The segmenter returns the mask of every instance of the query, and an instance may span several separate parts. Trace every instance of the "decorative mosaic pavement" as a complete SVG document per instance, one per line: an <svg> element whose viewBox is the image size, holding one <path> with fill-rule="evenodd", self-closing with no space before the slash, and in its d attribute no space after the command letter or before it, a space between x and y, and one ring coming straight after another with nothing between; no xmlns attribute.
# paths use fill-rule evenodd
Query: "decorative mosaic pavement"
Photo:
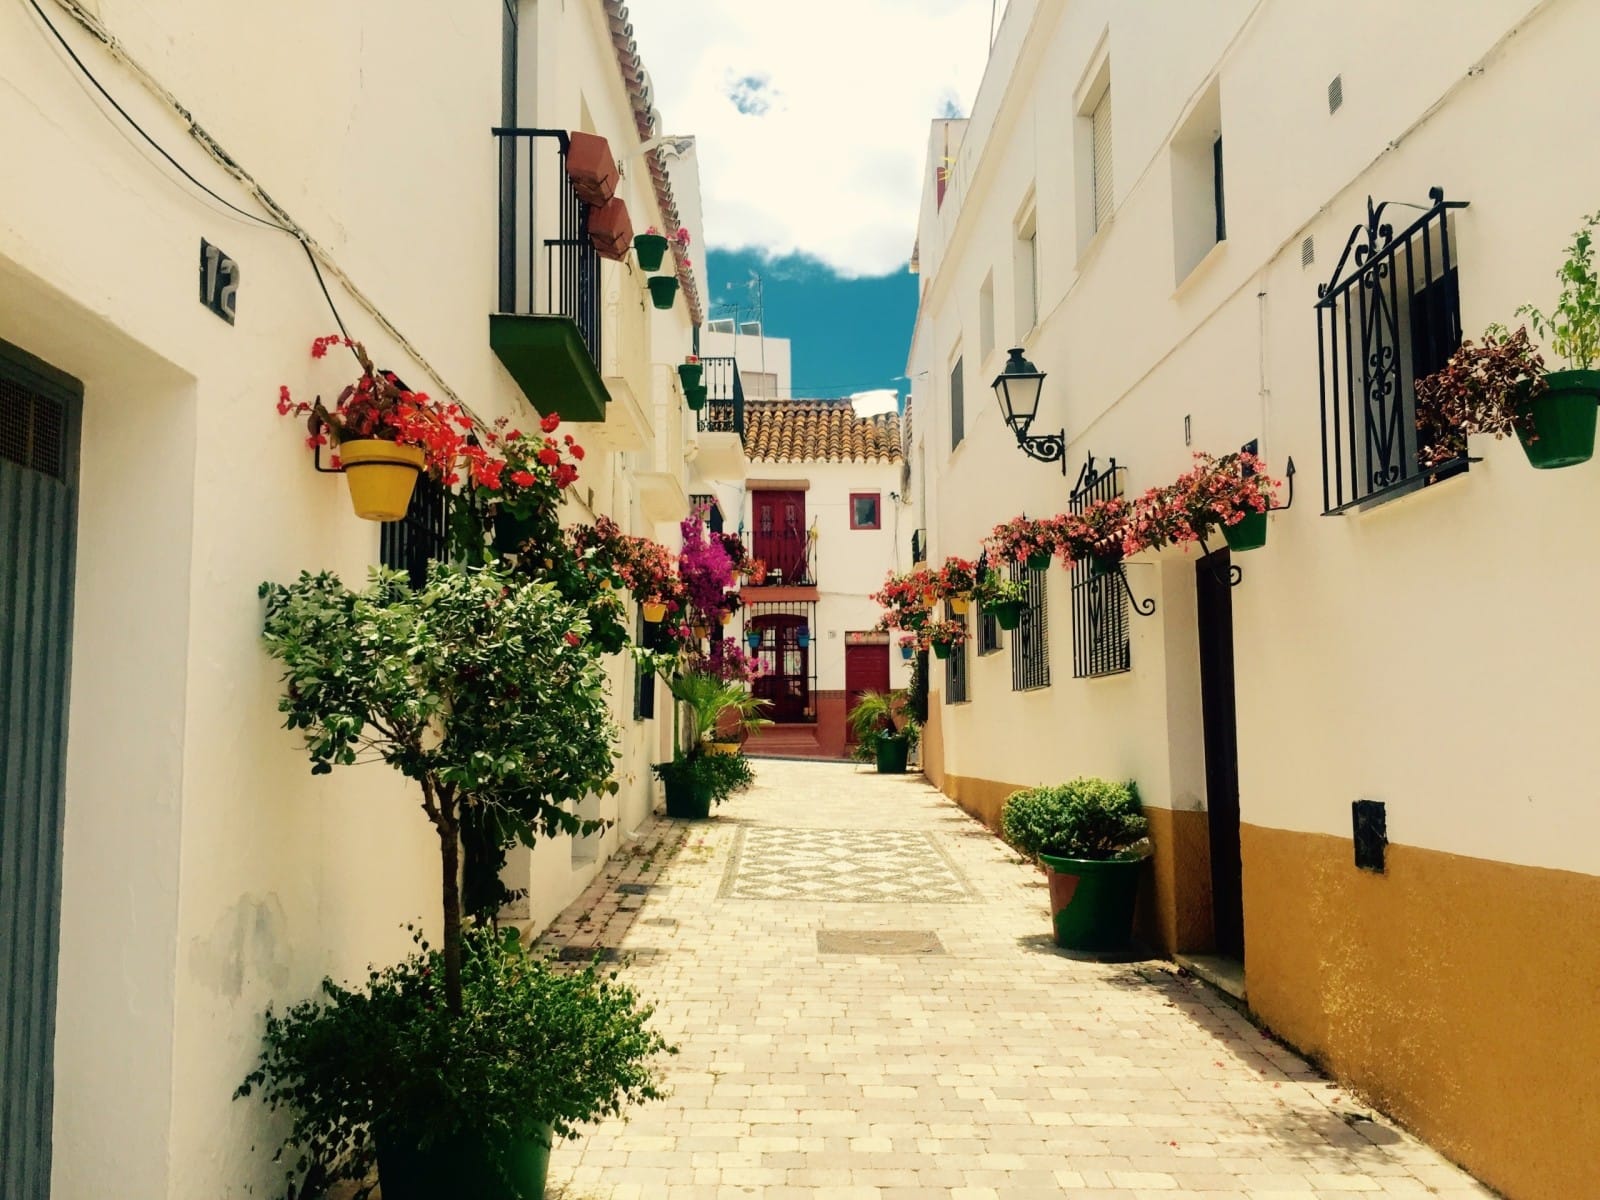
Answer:
<svg viewBox="0 0 1600 1200"><path fill-rule="evenodd" d="M952 903L972 900L971 888L932 834L926 831L824 829L753 826L738 829L719 896L726 899L826 901L852 903Z"/></svg>

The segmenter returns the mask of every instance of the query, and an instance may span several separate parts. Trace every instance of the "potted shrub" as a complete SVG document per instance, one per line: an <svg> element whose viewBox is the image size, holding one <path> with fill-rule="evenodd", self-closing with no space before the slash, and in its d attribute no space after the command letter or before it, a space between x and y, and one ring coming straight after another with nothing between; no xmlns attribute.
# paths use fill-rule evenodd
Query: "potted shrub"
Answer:
<svg viewBox="0 0 1600 1200"><path fill-rule="evenodd" d="M974 587L974 595L983 610L994 616L998 625L1005 630L1014 630L1018 627L1026 596L1026 590L1023 584L991 568L983 572Z"/></svg>
<svg viewBox="0 0 1600 1200"><path fill-rule="evenodd" d="M920 727L909 711L907 691L901 690L886 694L873 691L864 692L847 716L857 742L854 754L858 760L875 762L878 774L894 774L905 773L910 750L916 745L920 735Z"/></svg>
<svg viewBox="0 0 1600 1200"><path fill-rule="evenodd" d="M743 754L718 754L697 748L687 752L678 751L670 762L652 764L652 771L664 784L667 816L680 819L704 819L710 816L711 807L754 784L754 774Z"/></svg>
<svg viewBox="0 0 1600 1200"><path fill-rule="evenodd" d="M656 275L647 280L654 307L659 310L669 310L673 307L680 283L675 275Z"/></svg>
<svg viewBox="0 0 1600 1200"><path fill-rule="evenodd" d="M1550 469L1586 461L1592 456L1598 404L1600 400L1600 371L1593 369L1600 354L1600 279L1594 263L1594 234L1600 219L1599 211L1583 220L1568 247L1568 259L1557 273L1562 285L1556 307L1549 315L1527 304L1517 310L1517 315L1526 317L1540 336L1546 338L1553 353L1568 364L1567 370L1546 373L1544 391L1528 395L1526 402L1532 420L1516 429L1532 466Z"/></svg>
<svg viewBox="0 0 1600 1200"><path fill-rule="evenodd" d="M579 819L570 807L595 792L614 792L611 724L598 648L588 641L586 616L551 587L525 582L506 570L433 564L424 588L414 591L401 573L374 569L369 587L354 593L330 573L303 574L291 585L264 583L264 645L283 666L285 726L300 733L315 775L360 762L383 761L414 782L440 848L443 935L437 956L396 968L398 980L437 963L439 1006L420 1017L402 1004L391 1016L400 1026L421 1018L481 1072L526 1070L526 1062L478 1063L476 1049L492 1056L523 1033L486 1029L498 1012L482 989L468 990L463 915L491 918L509 896L499 879L507 850L516 841L531 846L540 834L587 834L604 828L606 822ZM433 1083L428 1104L410 1105L418 1092L396 1093L394 1106L371 1112L367 1134L336 1122L324 1147L337 1154L361 1153L369 1134L379 1156L399 1154L405 1174L464 1170L459 1155L474 1156L476 1177L509 1177L544 1138L538 1125L570 1126L575 1111L537 1105L481 1123L479 1086L458 1072ZM312 1047L307 1053L328 1054L329 1096L305 1092L276 1068L270 1042L260 1082L309 1121L290 1141L322 1128L330 1103L342 1114L361 1111L372 1096L362 1037ZM520 971L512 951L495 943L473 969ZM414 1063L392 1063L396 1077L429 1075L426 1044ZM405 1196L405 1179L381 1180L391 1196ZM369 997L377 998L385 975L369 976ZM453 1136L469 1129L484 1135L466 1144ZM582 1089L582 1079L536 1085ZM353 1004L347 1011L386 1014ZM480 1194L527 1197L527 1191Z"/></svg>
<svg viewBox="0 0 1600 1200"><path fill-rule="evenodd" d="M661 1052L676 1053L647 1023L652 1012L630 988L594 970L557 970L521 946L515 931L479 926L463 933L461 973L465 1021L453 1014L446 998L444 956L416 935L417 951L398 964L375 970L353 988L324 979L320 996L268 1016L261 1062L237 1090L235 1098L259 1094L269 1107L294 1111L284 1150L291 1160L290 1195L311 1195L340 1180L367 1181L376 1162L386 1200L424 1200L463 1194L483 1200L541 1200L553 1138L576 1137L582 1124L663 1095L650 1060Z"/></svg>
<svg viewBox="0 0 1600 1200"><path fill-rule="evenodd" d="M995 557L1002 562L1026 563L1033 570L1046 570L1058 544L1058 530L1056 521L1032 519L1022 516L996 526L988 540Z"/></svg>
<svg viewBox="0 0 1600 1200"><path fill-rule="evenodd" d="M1515 434L1534 466L1570 465L1587 459L1579 438L1578 457L1567 459L1572 443L1562 433L1546 437L1555 427L1548 424L1542 434L1536 420L1535 407L1541 403L1547 386L1542 359L1531 343L1525 326L1510 334L1502 327L1490 326L1480 342L1464 341L1440 370L1415 382L1418 465L1430 473L1467 457L1469 434L1488 434L1498 439ZM1592 452L1593 412L1589 413L1589 451ZM1554 419L1559 420L1565 409L1557 408Z"/></svg>
<svg viewBox="0 0 1600 1200"><path fill-rule="evenodd" d="M949 557L935 575L937 592L950 603L952 612L958 616L964 616L968 610L971 595L976 583L977 568L974 562L957 557Z"/></svg>
<svg viewBox="0 0 1600 1200"><path fill-rule="evenodd" d="M1002 834L1017 850L1045 867L1049 882L1056 943L1063 948L1078 950L1118 950L1130 943L1140 864L1147 853L1148 823L1142 812L1135 784L1082 778L1061 785L1017 791L1007 800L1002 812Z"/></svg>

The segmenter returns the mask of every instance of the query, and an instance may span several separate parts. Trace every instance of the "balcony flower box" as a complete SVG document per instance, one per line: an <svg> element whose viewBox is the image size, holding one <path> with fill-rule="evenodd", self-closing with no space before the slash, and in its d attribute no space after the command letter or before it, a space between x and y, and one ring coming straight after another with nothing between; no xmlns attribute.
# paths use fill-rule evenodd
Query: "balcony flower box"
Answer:
<svg viewBox="0 0 1600 1200"><path fill-rule="evenodd" d="M625 259L627 251L633 240L632 225L625 202L619 197L615 197L601 206L590 209L587 221L587 234L599 255L617 262Z"/></svg>
<svg viewBox="0 0 1600 1200"><path fill-rule="evenodd" d="M566 165L567 173L580 200L592 207L604 206L613 198L619 179L616 163L606 139L596 134L576 131L570 134Z"/></svg>

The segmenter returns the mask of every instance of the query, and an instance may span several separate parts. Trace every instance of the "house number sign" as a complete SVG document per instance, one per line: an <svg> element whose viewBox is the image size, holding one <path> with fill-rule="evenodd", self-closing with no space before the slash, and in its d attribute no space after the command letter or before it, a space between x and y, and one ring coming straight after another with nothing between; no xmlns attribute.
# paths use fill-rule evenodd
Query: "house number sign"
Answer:
<svg viewBox="0 0 1600 1200"><path fill-rule="evenodd" d="M235 324L236 296L239 280L239 265L216 246L202 238L200 250L199 279L201 304L230 324Z"/></svg>

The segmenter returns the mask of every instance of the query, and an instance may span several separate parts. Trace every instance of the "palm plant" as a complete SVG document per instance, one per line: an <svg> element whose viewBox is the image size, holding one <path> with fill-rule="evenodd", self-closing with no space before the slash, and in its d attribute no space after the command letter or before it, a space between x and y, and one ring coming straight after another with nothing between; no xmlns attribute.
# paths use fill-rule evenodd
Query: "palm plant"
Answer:
<svg viewBox="0 0 1600 1200"><path fill-rule="evenodd" d="M874 691L865 691L847 716L858 744L857 755L864 759L874 757L879 741L890 739L904 739L909 747L915 745L919 737L920 727L907 708L908 695L904 689L885 694Z"/></svg>
<svg viewBox="0 0 1600 1200"><path fill-rule="evenodd" d="M702 672L686 672L672 680L670 687L673 696L685 705L685 733L689 753L694 753L704 741L712 740L724 713L731 709L738 713L738 731L745 734L772 723L759 715L759 710L768 703L751 695L742 684Z"/></svg>

